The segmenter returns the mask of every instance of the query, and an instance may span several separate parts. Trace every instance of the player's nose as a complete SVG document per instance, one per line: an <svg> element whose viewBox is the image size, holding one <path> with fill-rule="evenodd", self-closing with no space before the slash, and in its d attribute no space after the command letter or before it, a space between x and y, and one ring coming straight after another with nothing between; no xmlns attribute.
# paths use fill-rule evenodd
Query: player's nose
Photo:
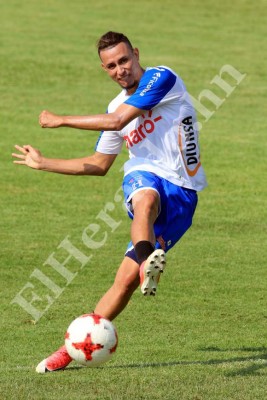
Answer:
<svg viewBox="0 0 267 400"><path fill-rule="evenodd" d="M125 73L125 68L122 66L118 66L117 69L117 73L119 76L123 76Z"/></svg>

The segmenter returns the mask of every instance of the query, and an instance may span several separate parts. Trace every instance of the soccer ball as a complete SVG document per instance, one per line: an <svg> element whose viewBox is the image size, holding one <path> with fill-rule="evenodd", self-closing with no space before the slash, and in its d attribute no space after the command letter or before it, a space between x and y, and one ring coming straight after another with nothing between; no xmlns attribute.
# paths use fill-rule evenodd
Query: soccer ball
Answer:
<svg viewBox="0 0 267 400"><path fill-rule="evenodd" d="M108 320L96 314L92 313L83 315L82 315L74 320L69 326L65 335L65 345L70 357L80 364L91 367L97 366L108 361L116 350L118 342L117 332L113 324Z"/></svg>

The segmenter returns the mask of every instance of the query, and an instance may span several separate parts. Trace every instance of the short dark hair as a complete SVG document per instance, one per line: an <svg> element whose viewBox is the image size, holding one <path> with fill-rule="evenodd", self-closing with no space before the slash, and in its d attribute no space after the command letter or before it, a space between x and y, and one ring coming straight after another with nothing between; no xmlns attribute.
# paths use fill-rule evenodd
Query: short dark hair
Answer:
<svg viewBox="0 0 267 400"><path fill-rule="evenodd" d="M99 53L99 56L101 51L110 47L113 47L122 42L126 43L130 48L130 49L134 49L130 41L124 34L116 32L110 31L108 32L101 36L97 43L98 55Z"/></svg>

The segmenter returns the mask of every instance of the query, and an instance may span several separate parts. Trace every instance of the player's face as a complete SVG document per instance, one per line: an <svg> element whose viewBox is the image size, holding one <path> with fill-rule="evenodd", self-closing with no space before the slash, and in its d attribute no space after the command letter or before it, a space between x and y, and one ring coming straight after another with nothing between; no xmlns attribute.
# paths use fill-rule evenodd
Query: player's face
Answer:
<svg viewBox="0 0 267 400"><path fill-rule="evenodd" d="M131 49L126 43L122 42L115 46L101 51L100 54L103 69L108 73L108 75L124 89L126 89L129 94L133 93L136 89L143 73L143 71L139 63L139 54L138 49Z"/></svg>

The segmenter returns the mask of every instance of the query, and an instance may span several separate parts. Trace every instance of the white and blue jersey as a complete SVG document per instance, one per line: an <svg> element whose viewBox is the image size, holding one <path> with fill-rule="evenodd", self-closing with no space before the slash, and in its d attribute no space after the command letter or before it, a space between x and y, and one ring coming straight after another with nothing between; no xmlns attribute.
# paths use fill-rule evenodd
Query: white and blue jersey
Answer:
<svg viewBox="0 0 267 400"><path fill-rule="evenodd" d="M122 103L128 104L144 111L142 115L132 121L120 131L105 131L101 133L95 150L105 154L119 154L124 141L129 152L129 159L124 166L124 172L123 189L129 216L133 218L131 200L136 192L148 188L157 192L160 199L160 208L158 216L154 224L154 231L156 239L155 247L164 249L167 253L181 237L191 225L197 202L197 192L205 188L206 184L206 178L200 160L196 115L183 82L180 77L170 69L164 66L152 68L147 68L141 79L137 90L130 97L124 89L108 106L108 113L114 112ZM130 241L125 254L137 262L134 246Z"/></svg>
<svg viewBox="0 0 267 400"><path fill-rule="evenodd" d="M206 178L200 160L196 115L185 86L180 77L170 69L164 66L147 68L140 81L137 90L130 97L124 89L109 105L107 113L114 112L123 102L145 111L142 115L132 121L120 131L105 131L101 133L95 151L106 154L116 154L120 153L124 141L129 152L129 159L124 166L125 175L137 170L152 172L178 186L199 191L206 187Z"/></svg>

